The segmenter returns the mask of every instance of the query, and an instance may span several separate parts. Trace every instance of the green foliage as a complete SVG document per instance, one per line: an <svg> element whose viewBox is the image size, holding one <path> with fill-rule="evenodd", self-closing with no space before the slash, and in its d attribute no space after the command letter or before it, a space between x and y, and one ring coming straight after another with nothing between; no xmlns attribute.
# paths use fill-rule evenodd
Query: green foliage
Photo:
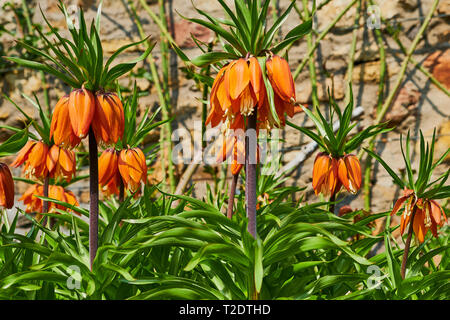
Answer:
<svg viewBox="0 0 450 320"><path fill-rule="evenodd" d="M413 190L417 198L432 199L444 199L450 197L450 186L444 186L450 174L450 169L433 181L430 181L435 168L442 163L450 152L450 148L435 162L433 164L434 148L436 138L434 129L431 146L426 142L420 129L420 139L419 162L416 179L414 181L414 174L411 163L410 148L411 143L409 130L408 132L405 145L406 151L404 151L402 137L400 137L400 145L406 169L407 180L401 179L389 166L381 157L370 150L366 149L364 150L371 156L377 160L386 170L390 174L394 181L399 187Z"/></svg>
<svg viewBox="0 0 450 320"><path fill-rule="evenodd" d="M350 92L350 101L342 112L334 100L333 95L329 93L329 121L324 117L318 106L314 106L314 112L301 105L302 109L313 122L316 128L317 133L304 127L300 127L288 121L286 123L290 126L302 132L316 142L320 147L324 151L336 158L340 157L357 149L366 139L389 131L393 128L386 128L386 123L370 126L359 132L349 139L350 133L357 123L350 124L354 105L352 88L350 84L349 94ZM338 118L339 126L336 134L333 129L334 118L336 114Z"/></svg>
<svg viewBox="0 0 450 320"><path fill-rule="evenodd" d="M275 180L268 176L258 187L259 192L268 192L273 202L261 206L258 211L258 236L256 240L248 233L243 198L239 196L236 213L231 220L222 214L220 206L184 195L176 196L157 193L157 186L147 186L142 197L136 200L129 196L120 206L114 199L100 203L99 244L98 253L91 272L89 268L88 239L87 209L72 208L82 216L62 212L46 214L58 220L52 231L29 216L34 226L24 236L15 232L16 221L22 212L18 211L8 230L3 226L0 235L0 289L2 299L263 299L447 299L450 275L446 268L449 261L448 228L437 239L429 240L413 252L410 259L410 274L403 282L399 276L399 257L403 250L391 248L391 229L387 227L384 233L373 237L369 222L385 217L387 213L366 217L357 223L353 222L354 213L340 218L323 209L324 203L302 204L285 201L296 189L280 187ZM370 252L373 245L385 241L386 251L373 256ZM370 266L379 268L381 273L377 278L368 271ZM436 255L442 258L437 267L432 260ZM46 199L59 204L65 204L54 200ZM424 255L417 255L420 249Z"/></svg>

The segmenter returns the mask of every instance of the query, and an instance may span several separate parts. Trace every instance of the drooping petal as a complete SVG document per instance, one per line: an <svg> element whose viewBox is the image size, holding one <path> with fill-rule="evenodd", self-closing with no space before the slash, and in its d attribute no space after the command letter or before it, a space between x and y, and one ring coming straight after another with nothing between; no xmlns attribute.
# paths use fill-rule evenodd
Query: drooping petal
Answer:
<svg viewBox="0 0 450 320"><path fill-rule="evenodd" d="M81 139L87 136L94 116L95 110L95 101L94 96L91 91L84 88L74 90L70 93L68 106L70 119L71 124L73 131L77 137Z"/></svg>
<svg viewBox="0 0 450 320"><path fill-rule="evenodd" d="M19 152L15 159L11 165L11 166L16 168L23 164L28 158L30 152L36 143L36 141L29 140L25 145Z"/></svg>
<svg viewBox="0 0 450 320"><path fill-rule="evenodd" d="M118 158L117 152L113 149L106 149L101 155L99 159L98 165L99 169L99 184L103 186L108 184L111 179L116 175L118 168Z"/></svg>
<svg viewBox="0 0 450 320"><path fill-rule="evenodd" d="M125 184L129 184L130 178L129 169L127 163L127 153L130 151L127 149L125 149L120 152L120 153L118 161L118 168L123 180Z"/></svg>
<svg viewBox="0 0 450 320"><path fill-rule="evenodd" d="M4 163L0 163L0 206L9 209L13 208L14 203L14 183L11 172L8 166Z"/></svg>
<svg viewBox="0 0 450 320"><path fill-rule="evenodd" d="M316 157L313 168L312 181L312 185L316 195L318 195L322 189L322 185L323 185L327 177L330 168L331 162L331 160L327 153L319 153Z"/></svg>
<svg viewBox="0 0 450 320"><path fill-rule="evenodd" d="M231 99L236 100L240 95L244 89L248 86L250 79L250 73L248 65L245 59L241 58L241 59L236 60L236 62L230 66L230 68L227 73L229 73L228 78L229 82L228 85L229 95Z"/></svg>
<svg viewBox="0 0 450 320"><path fill-rule="evenodd" d="M60 154L60 149L57 145L53 145L50 149L47 155L46 163L48 171L49 171L50 175L54 175L54 170L58 162Z"/></svg>
<svg viewBox="0 0 450 320"><path fill-rule="evenodd" d="M413 229L416 236L419 242L422 243L424 242L426 231L427 231L424 224L424 215L422 210L418 208L415 215L413 222Z"/></svg>
<svg viewBox="0 0 450 320"><path fill-rule="evenodd" d="M265 91L265 89L263 77L261 67L256 57L251 57L249 60L250 82L252 86L254 92L257 97L259 97L260 90L261 91Z"/></svg>
<svg viewBox="0 0 450 320"><path fill-rule="evenodd" d="M107 144L116 143L123 136L124 128L124 115L123 106L118 96L114 93L97 93L95 96L95 109L94 118L96 120L92 122L92 127L98 141L102 141Z"/></svg>
<svg viewBox="0 0 450 320"><path fill-rule="evenodd" d="M360 163L357 157L353 155L347 155L343 158L339 159L338 172L339 178L341 182L348 191L354 194L360 189L362 181L361 170Z"/></svg>
<svg viewBox="0 0 450 320"><path fill-rule="evenodd" d="M435 201L434 200L430 200L430 206L431 216L434 221L437 225L443 225L443 220L441 220L441 212L446 219L446 217L444 211L440 205Z"/></svg>
<svg viewBox="0 0 450 320"><path fill-rule="evenodd" d="M398 199L394 205L393 209L391 213L391 216L396 214L402 206L404 203L409 197L410 196L403 196Z"/></svg>
<svg viewBox="0 0 450 320"><path fill-rule="evenodd" d="M290 102L293 98L295 101L295 88L293 78L290 69L289 65L286 60L276 55L275 55L267 60L266 65L268 73L269 79L271 83L276 94L280 96L285 102Z"/></svg>

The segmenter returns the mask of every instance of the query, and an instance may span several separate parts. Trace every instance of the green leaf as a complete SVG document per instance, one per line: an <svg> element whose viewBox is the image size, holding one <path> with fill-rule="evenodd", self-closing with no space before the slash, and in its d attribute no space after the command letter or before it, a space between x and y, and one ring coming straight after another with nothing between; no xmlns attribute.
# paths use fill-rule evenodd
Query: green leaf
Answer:
<svg viewBox="0 0 450 320"><path fill-rule="evenodd" d="M26 128L21 131L16 133L13 135L6 141L0 145L0 157L2 157L16 154L17 153L24 147L28 140L28 129Z"/></svg>
<svg viewBox="0 0 450 320"><path fill-rule="evenodd" d="M220 61L229 59L230 60L234 60L239 58L238 56L225 52L209 52L198 56L191 60L191 63L198 67L204 67L209 65Z"/></svg>
<svg viewBox="0 0 450 320"><path fill-rule="evenodd" d="M364 149L367 153L378 161L386 170L391 176L396 184L401 188L402 188L406 185L404 183L395 173L381 158L381 157L376 154L370 150L365 148Z"/></svg>

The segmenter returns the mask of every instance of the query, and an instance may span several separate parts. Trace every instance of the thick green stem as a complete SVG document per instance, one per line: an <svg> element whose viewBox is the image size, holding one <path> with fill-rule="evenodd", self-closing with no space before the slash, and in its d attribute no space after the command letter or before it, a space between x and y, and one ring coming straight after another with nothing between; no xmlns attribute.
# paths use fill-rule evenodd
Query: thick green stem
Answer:
<svg viewBox="0 0 450 320"><path fill-rule="evenodd" d="M247 130L245 140L245 151L246 149L245 158L246 186L245 190L246 204L246 209L248 221L248 232L256 239L257 234L256 217L256 202L257 198L256 193L256 178L257 165L256 161L257 145L257 135L256 131L257 117L257 110L255 107L253 113L248 118Z"/></svg>
<svg viewBox="0 0 450 320"><path fill-rule="evenodd" d="M120 204L124 202L124 198L125 192L124 183L122 179L123 178L120 178L119 195L119 200Z"/></svg>
<svg viewBox="0 0 450 320"><path fill-rule="evenodd" d="M94 133L91 127L89 134L89 161L90 169L89 167L90 181L90 203L89 226L89 246L90 266L91 270L92 270L98 247L98 225L99 203L99 196L98 173L98 148Z"/></svg>
<svg viewBox="0 0 450 320"><path fill-rule="evenodd" d="M417 206L415 205L412 212L411 216L409 229L407 239L405 243L404 254L403 254L401 270L401 275L402 279L405 279L406 267L409 252L410 248L412 235L413 231L413 223L415 215L417 210Z"/></svg>

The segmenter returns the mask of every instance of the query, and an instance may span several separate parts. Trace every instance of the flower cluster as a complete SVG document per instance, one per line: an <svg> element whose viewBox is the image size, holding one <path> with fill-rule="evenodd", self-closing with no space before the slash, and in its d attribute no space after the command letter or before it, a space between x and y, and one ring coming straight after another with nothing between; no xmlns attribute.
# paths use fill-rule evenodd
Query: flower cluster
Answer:
<svg viewBox="0 0 450 320"><path fill-rule="evenodd" d="M50 138L53 138L56 144L69 148L73 148L79 144L81 140L87 136L92 124L92 129L98 142L102 141L106 144L116 143L123 134L124 130L124 114L122 104L116 93L95 92L95 94L89 90L84 88L73 90L69 96L62 97L58 102L55 109L51 124Z"/></svg>
<svg viewBox="0 0 450 320"><path fill-rule="evenodd" d="M141 149L137 148L122 149L120 152L112 148L106 149L99 158L99 183L105 195L110 196L114 194L118 196L120 192L119 187L122 182L126 189L133 193L138 192L142 182L145 183L147 176L147 168L145 156Z"/></svg>
<svg viewBox="0 0 450 320"><path fill-rule="evenodd" d="M423 242L428 231L431 230L433 236L437 237L437 228L438 226L442 227L447 218L443 209L435 200L429 199L417 198L417 197L413 190L405 188L403 191L403 196L398 199L395 204L391 213L391 216L395 214L404 206L404 211L401 215L400 231L402 236L411 219L412 213L415 207L416 212L413 221L413 230L419 242Z"/></svg>
<svg viewBox="0 0 450 320"><path fill-rule="evenodd" d="M52 178L63 178L69 183L76 172L76 159L74 151L64 149L54 145L50 147L42 141L28 141L24 147L20 151L12 164L13 167L18 167L24 163L24 171L27 176L33 176L38 179L42 179L48 176Z"/></svg>
<svg viewBox="0 0 450 320"><path fill-rule="evenodd" d="M270 129L278 125L271 112L269 99L262 69L258 58L254 57L236 59L223 67L218 73L212 86L210 102L211 110L206 121L206 125L210 124L215 127L222 123L222 132L224 136L223 146L218 153L218 162L223 161L233 153L232 171L239 172L242 167L243 162L238 160L239 156L243 154L245 149L243 139L245 129L245 118L257 112L257 132L261 129ZM281 126L285 126L285 113L292 118L294 114L295 90L293 78L288 64L286 60L276 55L272 55L266 60L265 68L271 86L274 92L274 103L277 115L281 122Z"/></svg>
<svg viewBox="0 0 450 320"><path fill-rule="evenodd" d="M343 185L350 193L355 194L360 188L362 183L362 179L360 163L358 159L355 155L351 154L338 158L333 157L327 153L321 152L316 157L313 168L313 176L312 185L316 195L321 193L325 196L332 196L339 192Z"/></svg>
<svg viewBox="0 0 450 320"><path fill-rule="evenodd" d="M43 212L43 200L36 196L44 197L44 187L39 184L34 184L28 188L19 200L19 201L23 201L26 208L26 212L39 212L37 213ZM59 201L67 203L73 206L78 206L79 204L73 192L64 189L62 186L50 185L48 197ZM49 204L49 212L54 212L58 209L67 211L68 209L62 205L51 202Z"/></svg>

